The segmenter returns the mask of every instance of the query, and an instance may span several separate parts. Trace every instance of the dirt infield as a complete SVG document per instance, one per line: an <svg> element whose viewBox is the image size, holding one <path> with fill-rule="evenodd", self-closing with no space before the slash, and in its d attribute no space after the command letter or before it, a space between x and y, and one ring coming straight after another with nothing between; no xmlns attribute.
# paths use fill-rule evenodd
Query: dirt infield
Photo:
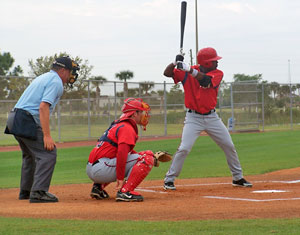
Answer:
<svg viewBox="0 0 300 235"><path fill-rule="evenodd" d="M20 217L64 219L93 220L144 220L148 221L167 220L173 221L180 220L231 219L280 218L287 218L300 217L300 168L279 171L257 176L249 176L246 178L254 184L252 188L234 188L230 183L232 178L212 178L190 179L180 179L176 180L177 191L165 192L162 187L163 180L147 181L143 182L138 189L143 195L145 199L144 202L115 202L115 184L108 185L107 190L111 197L105 200L94 200L89 197L89 193L91 188L91 184L51 186L50 191L59 197L60 202L51 204L31 204L26 200L21 201L17 199L18 193L18 189L0 189L0 216L9 217Z"/></svg>

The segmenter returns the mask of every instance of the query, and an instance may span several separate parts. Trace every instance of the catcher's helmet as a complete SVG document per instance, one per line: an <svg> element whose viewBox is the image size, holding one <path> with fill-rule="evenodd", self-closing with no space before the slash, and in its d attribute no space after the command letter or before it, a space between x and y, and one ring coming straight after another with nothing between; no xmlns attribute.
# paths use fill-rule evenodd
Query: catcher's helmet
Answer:
<svg viewBox="0 0 300 235"><path fill-rule="evenodd" d="M212 66L212 63L210 62L219 60L223 57L218 56L216 50L214 48L208 47L200 50L199 51L197 54L197 58L198 64L204 67L209 68Z"/></svg>
<svg viewBox="0 0 300 235"><path fill-rule="evenodd" d="M140 98L128 98L124 100L124 103L121 110L123 113L120 118L127 118L133 115L134 113L135 112L139 110L141 111L145 111L141 120L141 123L144 127L144 131L146 128L146 124L147 126L150 117L149 113L150 109L150 106Z"/></svg>

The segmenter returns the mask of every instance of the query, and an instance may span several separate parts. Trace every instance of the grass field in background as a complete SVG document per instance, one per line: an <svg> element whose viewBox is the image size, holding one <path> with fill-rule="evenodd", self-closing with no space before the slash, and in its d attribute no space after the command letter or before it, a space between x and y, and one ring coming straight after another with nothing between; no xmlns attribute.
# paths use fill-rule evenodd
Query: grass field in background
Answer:
<svg viewBox="0 0 300 235"><path fill-rule="evenodd" d="M89 132L87 124L81 125L78 124L74 125L62 125L61 132L60 137L58 127L54 130L51 130L51 134L53 138L56 142L62 142L77 141L84 140L95 139L99 138L108 127L109 123L106 124L99 124L91 125L90 132L90 138L89 136ZM139 131L139 136L165 136L165 126L162 124L154 124L150 123L147 127L147 132ZM292 130L296 131L300 131L300 124L293 124L293 127L289 124L281 124L279 125L273 125L265 126L264 129L265 132L274 131L288 131ZM12 135L7 135L0 131L0 146L6 146L17 145L17 142ZM167 135L173 136L176 135L181 135L183 126L183 122L179 124L167 124ZM5 126L0 125L0 130L4 130ZM262 128L260 125L260 131Z"/></svg>
<svg viewBox="0 0 300 235"><path fill-rule="evenodd" d="M90 132L90 139L89 135L88 125L76 125L77 126L69 125L63 125L60 131L62 136L59 136L58 128L51 130L51 135L53 139L57 142L61 141L62 142L78 141L83 140L94 139L98 139L108 127L108 125L91 125ZM139 130L139 136L164 136L165 132L165 128L163 124L148 124L146 132ZM4 134L3 132L0 132L0 146L9 146L18 145L18 144L14 137L11 135ZM175 135L180 135L183 127L183 123L181 124L168 124L167 129L167 134L172 136ZM0 124L0 131L6 127L1 128Z"/></svg>
<svg viewBox="0 0 300 235"><path fill-rule="evenodd" d="M126 221L93 221L30 219L12 218L0 218L0 234L97 234L120 234L125 232L131 234L275 234L299 234L299 228L300 218L288 219L227 220L189 221L164 222ZM249 133L234 134L232 135L245 175L260 174L280 169L300 167L300 131L281 131L279 132ZM224 154L218 146L207 136L200 136L196 142L184 165L180 178L221 177L230 175ZM91 183L85 172L85 166L92 146L63 149L59 149L57 161L51 185L60 184L83 183ZM14 152L0 152L0 188L18 187L20 178L21 154L18 150ZM138 142L135 151L150 149L154 151L165 150L174 153L180 142L180 138L147 142ZM162 179L171 163L162 163L159 168L154 168L145 180Z"/></svg>

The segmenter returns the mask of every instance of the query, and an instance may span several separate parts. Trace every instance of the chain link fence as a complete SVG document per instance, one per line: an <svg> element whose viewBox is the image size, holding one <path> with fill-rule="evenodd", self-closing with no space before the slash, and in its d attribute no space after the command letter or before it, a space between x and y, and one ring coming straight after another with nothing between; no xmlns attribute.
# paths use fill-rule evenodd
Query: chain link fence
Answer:
<svg viewBox="0 0 300 235"><path fill-rule="evenodd" d="M59 142L82 140L97 139L106 130L110 123L121 115L121 108L123 101L126 97L143 98L151 107L151 118L146 132L139 130L140 137L162 136L172 136L181 134L185 116L184 93L181 85L174 85L174 83L155 83L147 82L141 83L133 82L82 80L82 89L67 90L56 107L50 118L51 134L54 139ZM287 129L300 129L300 84L258 83L254 81L247 82L221 83L218 96L217 112L231 132L276 130ZM33 78L0 76L0 110L1 128L0 137L1 145L10 145L15 143L13 136L3 134L8 114L13 107L24 90Z"/></svg>

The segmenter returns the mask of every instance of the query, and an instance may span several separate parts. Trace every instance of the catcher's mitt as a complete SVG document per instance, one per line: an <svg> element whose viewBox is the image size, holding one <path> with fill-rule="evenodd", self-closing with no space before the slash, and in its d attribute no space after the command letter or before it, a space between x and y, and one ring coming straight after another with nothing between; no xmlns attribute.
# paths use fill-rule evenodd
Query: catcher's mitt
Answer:
<svg viewBox="0 0 300 235"><path fill-rule="evenodd" d="M172 160L172 155L169 153L165 151L159 151L155 153L154 154L154 160L155 158L154 166L157 167L159 166L159 162L167 162Z"/></svg>

